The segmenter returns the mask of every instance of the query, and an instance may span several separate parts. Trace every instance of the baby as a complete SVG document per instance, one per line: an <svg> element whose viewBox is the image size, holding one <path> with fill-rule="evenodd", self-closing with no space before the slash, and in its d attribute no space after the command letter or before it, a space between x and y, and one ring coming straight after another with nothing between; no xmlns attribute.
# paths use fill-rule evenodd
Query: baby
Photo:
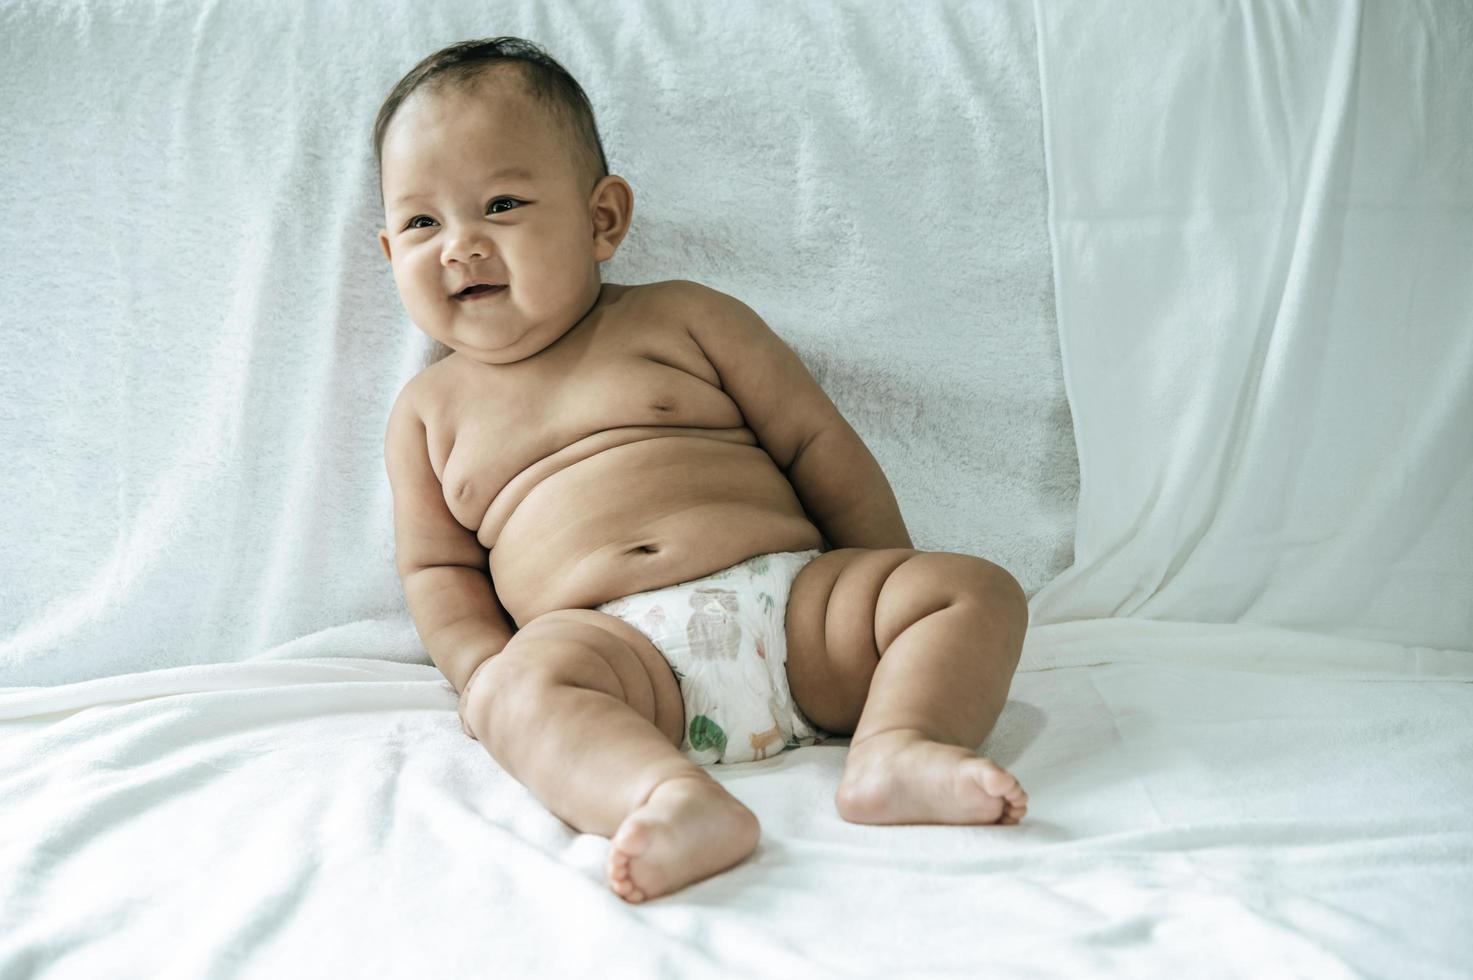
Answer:
<svg viewBox="0 0 1473 980"><path fill-rule="evenodd" d="M632 903L663 895L737 864L757 847L758 819L702 766L762 759L831 735L853 736L834 803L843 820L868 824L1017 824L1028 798L1013 775L975 752L1003 707L1029 619L1023 590L1005 569L972 555L914 550L883 470L793 351L746 304L693 281L606 285L599 274L630 228L634 192L608 169L590 105L581 87L539 47L513 37L456 44L426 58L400 81L381 108L374 132L386 221L378 236L409 317L450 352L406 383L389 416L384 452L394 499L396 567L425 650L458 693L462 726L499 764L572 828L612 838L605 872L612 891Z"/></svg>

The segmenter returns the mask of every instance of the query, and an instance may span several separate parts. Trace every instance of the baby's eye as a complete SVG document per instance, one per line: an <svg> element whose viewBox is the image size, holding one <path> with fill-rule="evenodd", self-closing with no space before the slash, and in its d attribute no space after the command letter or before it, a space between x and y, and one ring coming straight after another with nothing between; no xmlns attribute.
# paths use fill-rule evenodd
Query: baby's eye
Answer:
<svg viewBox="0 0 1473 980"><path fill-rule="evenodd" d="M494 199L488 206L488 210L493 214L502 213L495 210L496 205L504 203L513 205L513 208L522 202L515 199L503 197L503 198Z"/></svg>

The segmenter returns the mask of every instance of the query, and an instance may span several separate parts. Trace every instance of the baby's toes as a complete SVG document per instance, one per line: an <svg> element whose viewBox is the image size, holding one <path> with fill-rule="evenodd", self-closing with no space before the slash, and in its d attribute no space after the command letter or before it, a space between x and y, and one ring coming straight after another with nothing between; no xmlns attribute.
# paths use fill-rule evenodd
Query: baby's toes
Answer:
<svg viewBox="0 0 1473 980"><path fill-rule="evenodd" d="M979 761L983 763L981 775L981 785L992 796L1015 803L1020 797L1027 799L1016 778L1009 772L999 767L992 761L984 758Z"/></svg>
<svg viewBox="0 0 1473 980"><path fill-rule="evenodd" d="M981 784L986 791L1003 802L1003 809L998 823L1010 825L1019 823L1027 810L1028 795L1012 774L998 766L990 760L983 759L984 764L981 776Z"/></svg>
<svg viewBox="0 0 1473 980"><path fill-rule="evenodd" d="M612 890L621 897L628 899L636 889L630 871L630 857L614 847L610 853L606 868L606 878Z"/></svg>
<svg viewBox="0 0 1473 980"><path fill-rule="evenodd" d="M1028 794L1018 785L1014 791L1004 797L1005 802L1003 818L1003 823L1014 824L1019 823L1027 811Z"/></svg>

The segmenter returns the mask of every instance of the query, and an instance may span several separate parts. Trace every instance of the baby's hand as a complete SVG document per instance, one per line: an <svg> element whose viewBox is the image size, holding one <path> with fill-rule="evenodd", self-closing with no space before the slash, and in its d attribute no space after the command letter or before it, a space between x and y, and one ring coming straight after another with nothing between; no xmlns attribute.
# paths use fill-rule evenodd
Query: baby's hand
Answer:
<svg viewBox="0 0 1473 980"><path fill-rule="evenodd" d="M458 699L458 714L463 731L466 735L474 740L478 740L477 736L468 724L466 717L466 708L468 696L474 686L477 676L492 658L487 657L472 673L467 679Z"/></svg>

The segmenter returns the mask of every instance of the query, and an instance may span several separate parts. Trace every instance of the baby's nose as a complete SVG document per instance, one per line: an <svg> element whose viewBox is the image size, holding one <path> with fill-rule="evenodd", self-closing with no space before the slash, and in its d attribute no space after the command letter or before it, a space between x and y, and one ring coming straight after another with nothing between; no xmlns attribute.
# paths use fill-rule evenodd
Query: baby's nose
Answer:
<svg viewBox="0 0 1473 980"><path fill-rule="evenodd" d="M491 251L489 241L479 231L465 230L451 237L445 249L444 258L447 265L452 259L463 263L482 260L488 257Z"/></svg>
<svg viewBox="0 0 1473 980"><path fill-rule="evenodd" d="M445 265L454 260L462 264L484 260L487 256L487 250L478 246L447 248Z"/></svg>

